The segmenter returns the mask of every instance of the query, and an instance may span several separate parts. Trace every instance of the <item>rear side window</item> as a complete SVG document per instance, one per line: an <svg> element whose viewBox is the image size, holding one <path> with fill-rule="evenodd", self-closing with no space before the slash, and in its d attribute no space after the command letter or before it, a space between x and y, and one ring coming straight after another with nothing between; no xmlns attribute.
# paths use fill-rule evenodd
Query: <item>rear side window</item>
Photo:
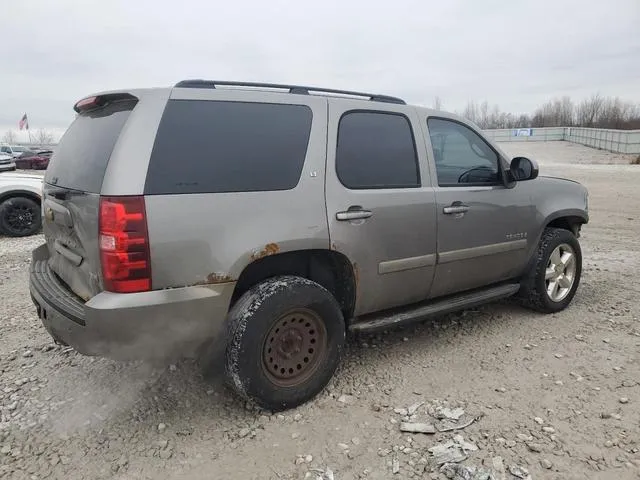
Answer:
<svg viewBox="0 0 640 480"><path fill-rule="evenodd" d="M145 186L145 194L213 193L282 190L292 189L297 185L302 171L311 129L312 113L310 107L298 105L214 101L169 100L160 124L152 153Z"/></svg>
<svg viewBox="0 0 640 480"><path fill-rule="evenodd" d="M93 193L100 192L105 171L114 146L123 127L135 105L132 101L120 101L109 104L98 110L78 115L63 136L48 166L45 177L45 182L72 189Z"/></svg>
<svg viewBox="0 0 640 480"><path fill-rule="evenodd" d="M378 112L359 112L344 113L339 123L336 157L336 171L341 182L349 189L403 188L418 187L420 183L418 162L412 130L408 119L404 115Z"/></svg>

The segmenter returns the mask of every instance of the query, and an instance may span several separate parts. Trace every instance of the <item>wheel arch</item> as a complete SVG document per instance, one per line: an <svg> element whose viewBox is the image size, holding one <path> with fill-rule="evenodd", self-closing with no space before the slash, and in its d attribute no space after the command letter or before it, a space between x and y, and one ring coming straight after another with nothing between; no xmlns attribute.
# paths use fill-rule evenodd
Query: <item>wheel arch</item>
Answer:
<svg viewBox="0 0 640 480"><path fill-rule="evenodd" d="M345 255L339 252L325 249L314 249L310 250L296 250L263 257L248 264L242 271L237 281L231 300L231 306L247 291L257 284L269 278L284 275L294 275L306 278L319 284L333 294L340 306L346 320L351 319L355 307L356 285L356 276L353 265Z"/></svg>
<svg viewBox="0 0 640 480"><path fill-rule="evenodd" d="M11 190L6 192L0 193L0 204L7 200L14 198L27 198L34 201L39 205L41 205L41 197L33 192L28 190Z"/></svg>
<svg viewBox="0 0 640 480"><path fill-rule="evenodd" d="M588 223L588 215L584 211L573 209L569 210L564 210L555 212L547 217L540 235L545 228L559 228L571 231L576 237L580 237L580 232L582 225Z"/></svg>

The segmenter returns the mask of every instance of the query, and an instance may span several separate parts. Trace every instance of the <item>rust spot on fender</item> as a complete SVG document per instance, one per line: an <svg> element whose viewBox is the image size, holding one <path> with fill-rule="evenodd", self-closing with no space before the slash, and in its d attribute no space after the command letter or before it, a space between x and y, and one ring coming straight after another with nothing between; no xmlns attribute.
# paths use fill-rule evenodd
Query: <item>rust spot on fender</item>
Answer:
<svg viewBox="0 0 640 480"><path fill-rule="evenodd" d="M256 251L251 255L251 260L254 261L263 258L267 256L274 255L280 252L280 248L278 244L274 243L270 243L265 246L262 250Z"/></svg>
<svg viewBox="0 0 640 480"><path fill-rule="evenodd" d="M226 283L234 281L234 280L229 274L219 273L214 272L209 274L205 280L196 283L193 285L208 285Z"/></svg>
<svg viewBox="0 0 640 480"><path fill-rule="evenodd" d="M337 246L335 242L334 241L331 245L331 249L335 251L339 250L338 249Z"/></svg>

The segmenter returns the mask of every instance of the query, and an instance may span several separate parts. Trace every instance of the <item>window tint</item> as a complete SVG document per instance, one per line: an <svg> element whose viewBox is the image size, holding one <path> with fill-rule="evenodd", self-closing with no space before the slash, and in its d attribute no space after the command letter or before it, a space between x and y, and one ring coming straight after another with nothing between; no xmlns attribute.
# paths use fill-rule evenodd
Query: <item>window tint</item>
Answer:
<svg viewBox="0 0 640 480"><path fill-rule="evenodd" d="M10 153L10 151L9 147L1 147L0 151L6 153Z"/></svg>
<svg viewBox="0 0 640 480"><path fill-rule="evenodd" d="M211 101L172 100L168 103L159 126L146 179L145 194L201 193L261 191L291 189L297 185L302 171L311 129L312 113L308 106L296 105Z"/></svg>
<svg viewBox="0 0 640 480"><path fill-rule="evenodd" d="M416 187L420 185L417 157L413 135L408 119L402 115L376 112L352 112L344 114L339 123L336 157L336 171L341 182L349 189L400 188Z"/></svg>
<svg viewBox="0 0 640 480"><path fill-rule="evenodd" d="M78 115L63 136L52 157L45 176L45 182L72 189L93 193L99 193L110 156L120 133L136 102L126 102L114 102L99 110Z"/></svg>
<svg viewBox="0 0 640 480"><path fill-rule="evenodd" d="M441 186L461 184L494 184L499 183L499 171L498 156L479 135L467 127L454 121L435 118L431 118L427 121L435 160L438 182Z"/></svg>

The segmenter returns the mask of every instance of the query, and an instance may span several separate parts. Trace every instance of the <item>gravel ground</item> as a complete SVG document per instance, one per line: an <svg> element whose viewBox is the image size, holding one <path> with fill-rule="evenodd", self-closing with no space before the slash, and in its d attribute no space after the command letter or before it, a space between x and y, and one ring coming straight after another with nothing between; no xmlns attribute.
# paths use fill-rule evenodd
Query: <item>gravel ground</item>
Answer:
<svg viewBox="0 0 640 480"><path fill-rule="evenodd" d="M0 478L122 479L207 478L269 479L490 478L500 479L537 478L549 479L640 478L640 306L640 283L634 275L640 265L637 240L640 235L640 166L604 165L625 161L620 156L560 142L547 144L525 143L503 145L509 153L529 155L540 160L542 173L565 176L581 181L590 189L591 223L583 230L584 270L582 282L572 306L562 313L544 316L523 309L507 301L443 317L415 327L350 340L343 364L328 388L315 401L277 416L242 404L225 389L218 378L202 379L193 363L185 362L161 368L138 363L128 364L85 357L54 345L38 322L27 291L27 274L30 251L43 240L40 236L23 239L0 238L0 336ZM416 428L401 422L422 422L422 429L458 427L457 431L406 434L399 429ZM464 461L439 467L436 462L445 458Z"/></svg>

